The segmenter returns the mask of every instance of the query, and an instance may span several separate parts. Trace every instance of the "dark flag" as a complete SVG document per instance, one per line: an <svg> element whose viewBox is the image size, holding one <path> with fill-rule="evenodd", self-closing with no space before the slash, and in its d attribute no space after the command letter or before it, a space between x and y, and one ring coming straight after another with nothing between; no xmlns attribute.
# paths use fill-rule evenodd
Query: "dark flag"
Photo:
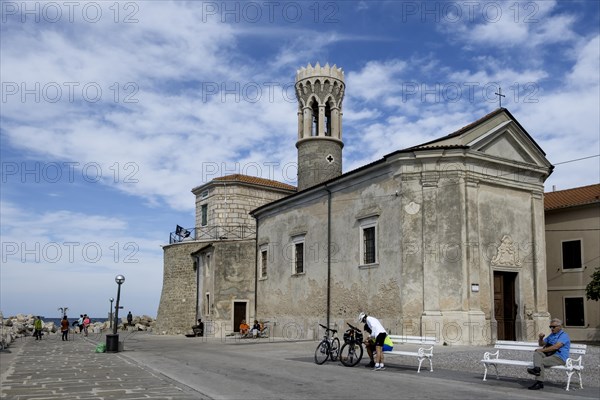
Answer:
<svg viewBox="0 0 600 400"><path fill-rule="evenodd" d="M176 227L176 232L175 230L176 235L181 237L186 238L190 236L190 231L189 231L182 227L178 225Z"/></svg>

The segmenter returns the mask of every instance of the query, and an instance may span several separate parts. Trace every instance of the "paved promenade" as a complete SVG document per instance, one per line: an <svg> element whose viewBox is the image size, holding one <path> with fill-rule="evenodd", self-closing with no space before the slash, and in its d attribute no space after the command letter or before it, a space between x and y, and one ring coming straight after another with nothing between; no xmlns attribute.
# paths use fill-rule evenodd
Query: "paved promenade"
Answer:
<svg viewBox="0 0 600 400"><path fill-rule="evenodd" d="M2 375L0 397L8 399L143 399L203 399L199 393L128 358L118 354L95 353L95 343L77 334L72 341L63 342L58 338L46 338L40 342L31 337L20 339L5 351L0 352L0 360Z"/></svg>
<svg viewBox="0 0 600 400"><path fill-rule="evenodd" d="M584 389L578 389L578 382L572 382L572 391L564 391L566 377L553 371L548 375L546 387L540 391L527 390L534 380L520 368L508 367L500 370L501 378L482 381L481 355L487 348L438 346L434 352L434 372L429 372L426 367L420 374L416 373L417 360L410 357L388 357L386 370L375 372L360 365L353 368L344 367L338 362L327 362L321 366L314 364L313 357L316 341L291 342L279 339L246 339L186 338L182 336L162 336L140 333L122 333L121 338L125 343L125 351L116 354L94 353L96 342L105 342L104 334L87 338L77 335L69 343L49 337L38 343L31 337L20 339L6 351L0 352L1 379L0 398L5 399L298 399L507 399L597 399L599 392L599 347L592 348L585 360Z"/></svg>

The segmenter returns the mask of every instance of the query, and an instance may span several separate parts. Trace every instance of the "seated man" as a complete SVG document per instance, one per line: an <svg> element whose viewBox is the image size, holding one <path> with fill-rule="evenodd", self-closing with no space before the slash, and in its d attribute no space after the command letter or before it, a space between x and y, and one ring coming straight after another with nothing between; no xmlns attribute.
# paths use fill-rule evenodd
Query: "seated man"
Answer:
<svg viewBox="0 0 600 400"><path fill-rule="evenodd" d="M544 333L540 333L538 339L538 343L541 347L535 350L533 358L534 368L527 368L527 372L536 376L536 382L527 389L534 390L544 389L544 369L551 366L564 365L569 356L571 340L569 336L562 328L562 321L556 318L551 320L549 326L551 333L546 339Z"/></svg>
<svg viewBox="0 0 600 400"><path fill-rule="evenodd" d="M195 336L203 336L204 326L204 324L201 319L198 319L198 324L193 326L192 325L193 334L194 332Z"/></svg>
<svg viewBox="0 0 600 400"><path fill-rule="evenodd" d="M250 328L250 327L246 322L245 320L242 320L240 325L239 328L239 332L242 337L246 337L248 335Z"/></svg>

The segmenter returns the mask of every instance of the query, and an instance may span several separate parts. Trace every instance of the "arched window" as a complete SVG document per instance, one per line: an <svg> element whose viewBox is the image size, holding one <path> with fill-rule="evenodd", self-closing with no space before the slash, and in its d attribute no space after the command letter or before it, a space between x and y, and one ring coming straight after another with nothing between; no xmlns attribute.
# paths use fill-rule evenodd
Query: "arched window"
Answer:
<svg viewBox="0 0 600 400"><path fill-rule="evenodd" d="M330 100L326 103L325 112L325 136L330 136L332 135L332 131L331 122L332 122L331 115L331 100Z"/></svg>
<svg viewBox="0 0 600 400"><path fill-rule="evenodd" d="M318 136L319 116L319 109L317 101L314 98L311 103L312 115L312 117L311 136Z"/></svg>

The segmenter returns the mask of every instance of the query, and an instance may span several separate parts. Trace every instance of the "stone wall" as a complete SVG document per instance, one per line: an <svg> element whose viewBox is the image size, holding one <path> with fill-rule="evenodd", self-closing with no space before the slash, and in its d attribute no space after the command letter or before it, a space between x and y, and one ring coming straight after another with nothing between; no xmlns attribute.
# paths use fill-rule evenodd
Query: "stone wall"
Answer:
<svg viewBox="0 0 600 400"><path fill-rule="evenodd" d="M207 227L228 226L238 226L245 225L254 228L255 224L254 218L249 214L252 210L290 194L294 192L284 192L280 190L274 190L264 187L259 187L237 182L225 182L213 181L203 190L197 192L196 201L196 227L201 227L202 217L201 211L202 205L208 205L207 220ZM208 196L203 199L201 193L208 189Z"/></svg>
<svg viewBox="0 0 600 400"><path fill-rule="evenodd" d="M174 333L178 334L185 333L196 322L196 271L194 271L194 261L191 254L208 244L205 242L182 242L163 247L164 255L163 286L157 315L155 331L160 334Z"/></svg>
<svg viewBox="0 0 600 400"><path fill-rule="evenodd" d="M296 145L298 149L298 191L302 190L334 178L342 174L342 151L343 143L339 140L328 138L312 137L299 141Z"/></svg>

